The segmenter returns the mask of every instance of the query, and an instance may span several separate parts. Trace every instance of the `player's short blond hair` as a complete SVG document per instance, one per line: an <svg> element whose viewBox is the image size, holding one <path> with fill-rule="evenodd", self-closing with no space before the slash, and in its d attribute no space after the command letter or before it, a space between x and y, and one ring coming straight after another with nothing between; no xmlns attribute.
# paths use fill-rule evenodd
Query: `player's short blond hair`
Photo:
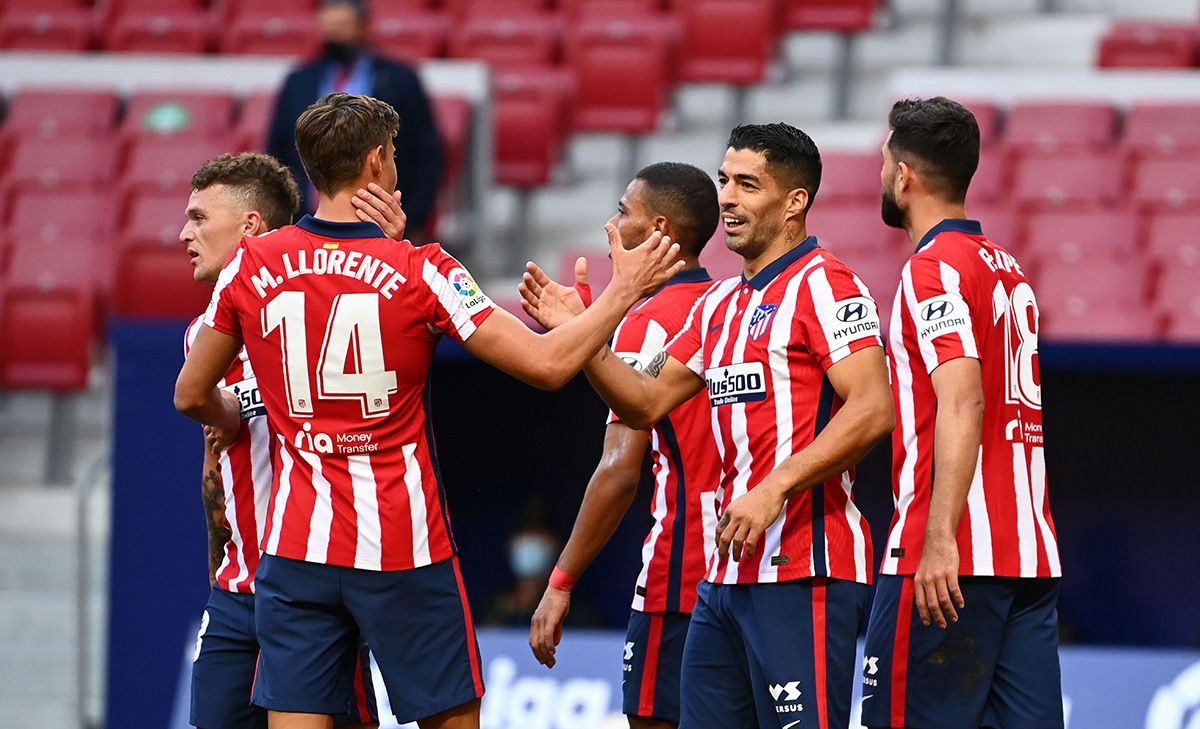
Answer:
<svg viewBox="0 0 1200 729"><path fill-rule="evenodd" d="M225 153L204 163L193 176L191 182L194 190L203 190L216 185L224 185L230 194L244 203L247 210L257 210L271 229L290 224L299 207L300 193L296 182L290 170L275 158L266 154L249 152L236 155Z"/></svg>

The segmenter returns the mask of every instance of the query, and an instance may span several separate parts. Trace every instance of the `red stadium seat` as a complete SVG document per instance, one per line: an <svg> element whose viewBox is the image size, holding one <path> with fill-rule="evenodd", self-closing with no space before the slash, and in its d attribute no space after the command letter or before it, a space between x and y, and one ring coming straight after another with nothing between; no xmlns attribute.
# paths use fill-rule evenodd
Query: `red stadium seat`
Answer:
<svg viewBox="0 0 1200 729"><path fill-rule="evenodd" d="M391 15L426 11L441 5L435 0L369 0L368 4L373 22Z"/></svg>
<svg viewBox="0 0 1200 729"><path fill-rule="evenodd" d="M816 201L807 218L808 233L817 237L821 245L846 261L846 256L854 256L860 259L871 256L895 256L908 248L908 240L904 231L886 226L882 221L879 202L831 202L823 198L823 188L818 191Z"/></svg>
<svg viewBox="0 0 1200 729"><path fill-rule="evenodd" d="M1021 261L1027 265L1053 266L1074 265L1080 262L1100 259L1114 261L1137 254L1139 239L1136 215L1118 210L1090 210L1081 212L1065 211L1040 212L1030 215L1025 222L1024 242L1019 251Z"/></svg>
<svg viewBox="0 0 1200 729"><path fill-rule="evenodd" d="M493 98L493 112L495 161L494 174L496 183L524 187L540 186L548 183L560 149L562 133L559 128L560 110L558 98L545 94L497 92Z"/></svg>
<svg viewBox="0 0 1200 729"><path fill-rule="evenodd" d="M1200 343L1200 266L1188 268L1181 268L1168 271L1159 279L1154 305L1156 310L1164 317L1166 340L1178 343Z"/></svg>
<svg viewBox="0 0 1200 729"><path fill-rule="evenodd" d="M445 173L442 180L442 186L447 189L453 187L461 176L469 142L472 111L470 101L463 97L444 95L431 97L434 117L445 152Z"/></svg>
<svg viewBox="0 0 1200 729"><path fill-rule="evenodd" d="M268 93L247 96L242 100L235 129L235 133L238 140L238 148L247 151L261 151L265 149L265 141L274 112L276 101L275 95Z"/></svg>
<svg viewBox="0 0 1200 729"><path fill-rule="evenodd" d="M218 35L220 52L231 54L300 56L308 56L316 52L320 43L313 13L302 8L283 12L248 11L235 17L229 27Z"/></svg>
<svg viewBox="0 0 1200 729"><path fill-rule="evenodd" d="M684 6L685 30L679 67L679 79L691 82L715 82L745 85L759 83L764 80L767 67L774 56L776 41L776 0L693 0Z"/></svg>
<svg viewBox="0 0 1200 729"><path fill-rule="evenodd" d="M1200 103L1175 103L1141 103L1133 105L1127 113L1122 144L1125 149L1142 155L1151 154L1169 156L1181 151L1200 151Z"/></svg>
<svg viewBox="0 0 1200 729"><path fill-rule="evenodd" d="M1129 22L1118 24L1109 30L1101 40L1099 49L1098 66L1105 67L1167 68L1187 68L1195 66L1200 57L1197 52L1200 48L1200 33L1195 25L1177 25L1143 22Z"/></svg>
<svg viewBox="0 0 1200 729"><path fill-rule="evenodd" d="M578 130L644 133L654 130L666 105L668 86L669 40L653 32L644 34L635 23L615 22L599 24L582 23L569 34L567 44L567 59L577 76L578 88L574 125Z"/></svg>
<svg viewBox="0 0 1200 729"><path fill-rule="evenodd" d="M202 163L224 152L231 151L229 137L192 139L185 142L170 138L145 137L136 139L129 149L120 182L124 191L145 191L156 190L164 192L172 191L186 195L190 188L191 177Z"/></svg>
<svg viewBox="0 0 1200 729"><path fill-rule="evenodd" d="M187 91L180 92L160 91L146 91L136 93L129 98L123 128L125 134L158 137L180 134L192 136L203 136L223 134L229 131L235 106L234 98L228 92L220 91L205 92Z"/></svg>
<svg viewBox="0 0 1200 729"><path fill-rule="evenodd" d="M999 139L1001 130L1001 113L999 105L992 101L980 99L958 99L958 101L968 108L975 116L979 128L981 145L986 148Z"/></svg>
<svg viewBox="0 0 1200 729"><path fill-rule="evenodd" d="M1049 156L1031 155L1017 159L1013 178L1012 193L1017 203L1026 208L1050 208L1067 205L1112 203L1124 190L1121 158L1113 152L1096 153L1077 152Z"/></svg>
<svg viewBox="0 0 1200 729"><path fill-rule="evenodd" d="M1145 239L1146 251L1149 258L1159 264L1160 268L1167 269L1174 267L1193 267L1200 266L1200 213L1165 213L1152 216L1148 221Z"/></svg>
<svg viewBox="0 0 1200 729"><path fill-rule="evenodd" d="M6 221L6 225L14 250L27 245L38 246L55 243L68 237L83 239L95 247L98 238L104 238L111 230L114 214L112 196L105 192L89 192L72 194L66 202L59 192L30 191L19 192L13 196Z"/></svg>
<svg viewBox="0 0 1200 729"><path fill-rule="evenodd" d="M149 246L129 248L123 251L118 263L117 278L122 284L113 293L113 311L117 316L134 317L187 319L203 312L212 296L212 286L192 279L192 269L180 247Z"/></svg>
<svg viewBox="0 0 1200 729"><path fill-rule="evenodd" d="M104 48L109 51L152 53L175 53L196 54L205 52L209 45L211 26L208 14L203 11L158 12L153 10L132 10L117 16L107 24L103 41Z"/></svg>
<svg viewBox="0 0 1200 729"><path fill-rule="evenodd" d="M61 189L65 191L97 188L111 181L117 158L117 145L111 133L106 133L54 140L32 139L20 139L11 154L5 181L8 186L17 186L24 190L45 189Z"/></svg>
<svg viewBox="0 0 1200 729"><path fill-rule="evenodd" d="M66 88L57 89L41 88L21 88L12 96L4 126L5 131L15 131L24 134L38 134L46 137L70 133L86 133L111 129L115 124L118 102L117 94L112 91Z"/></svg>
<svg viewBox="0 0 1200 729"><path fill-rule="evenodd" d="M611 280L612 274L612 267L606 243L598 243L593 248L571 249L563 251L560 259L558 275L556 280L564 284L573 284L575 280L574 268L577 258L582 257L587 259L588 280L594 295L598 297Z"/></svg>
<svg viewBox="0 0 1200 729"><path fill-rule="evenodd" d="M1008 110L1005 134L1005 141L1010 147L1020 151L1040 150L1044 152L1068 148L1086 147L1100 149L1107 147L1114 141L1118 116L1115 108L1110 102L1017 102Z"/></svg>
<svg viewBox="0 0 1200 729"><path fill-rule="evenodd" d="M700 257L700 262L714 279L717 280L742 275L744 268L744 259L739 255L728 248L725 242L725 234L719 223L717 229L705 246Z"/></svg>
<svg viewBox="0 0 1200 729"><path fill-rule="evenodd" d="M634 17L661 15L663 10L662 3L658 0L559 0L557 6L573 19L628 19Z"/></svg>
<svg viewBox="0 0 1200 729"><path fill-rule="evenodd" d="M1042 307L1039 323L1039 341L1062 342L1152 342L1161 338L1161 327L1159 319L1149 307L1141 303L1114 305L1108 304L1101 299L1074 300L1067 308L1049 311Z"/></svg>
<svg viewBox="0 0 1200 729"><path fill-rule="evenodd" d="M304 12L308 14L310 18L315 16L318 8L318 0L217 0L213 1L215 15L222 27L227 27L236 18L248 15L259 15L284 14Z"/></svg>
<svg viewBox="0 0 1200 729"><path fill-rule="evenodd" d="M122 251L127 248L152 246L169 247L177 254L182 254L182 247L179 243L179 234L186 220L185 213L187 199L176 194L152 192L144 194L135 194L128 202L123 224L116 237L118 249Z"/></svg>
<svg viewBox="0 0 1200 729"><path fill-rule="evenodd" d="M1200 155L1159 159L1144 159L1135 168L1133 184L1133 196L1136 203L1144 210L1179 210L1200 208Z"/></svg>
<svg viewBox="0 0 1200 729"><path fill-rule="evenodd" d="M102 7L110 18L129 12L138 13L159 13L164 14L187 13L206 9L209 3L204 0L105 0Z"/></svg>
<svg viewBox="0 0 1200 729"><path fill-rule="evenodd" d="M555 98L557 118L555 128L561 143L572 128L572 115L576 91L576 80L572 72L568 68L527 67L529 68L500 70L492 74L493 93L497 96L513 96L523 94Z"/></svg>
<svg viewBox="0 0 1200 729"><path fill-rule="evenodd" d="M1143 303L1146 292L1146 274L1143 262L1133 256L1121 261L1085 261L1077 264L1046 267L1032 279L1042 314L1050 317L1056 313L1070 311L1109 310L1113 307L1136 307Z"/></svg>
<svg viewBox="0 0 1200 729"><path fill-rule="evenodd" d="M449 56L457 58L471 58L487 61L493 68L506 68L555 65L559 57L559 45L562 29L558 21L535 18L488 17L469 20L451 36L449 47Z"/></svg>
<svg viewBox="0 0 1200 729"><path fill-rule="evenodd" d="M980 160L979 165L971 180L967 195L967 205L977 203L992 204L1009 195L1008 175L1010 166L1006 156L999 154L982 154Z"/></svg>
<svg viewBox="0 0 1200 729"><path fill-rule="evenodd" d="M0 350L0 387L48 389L66 391L86 388L91 346L95 339L95 306L93 297L85 290L66 290L47 292L16 287L6 293L4 306L0 316L0 340L6 343Z"/></svg>
<svg viewBox="0 0 1200 729"><path fill-rule="evenodd" d="M797 30L824 30L848 33L863 31L870 28L879 4L878 0L783 0L785 27Z"/></svg>
<svg viewBox="0 0 1200 729"><path fill-rule="evenodd" d="M549 3L545 0L442 0L441 6L449 13L458 18L533 17L542 16L549 11Z"/></svg>
<svg viewBox="0 0 1200 729"><path fill-rule="evenodd" d="M81 8L90 8L92 4L91 0L4 0L0 5L0 9L7 10L26 10L49 11L73 10Z"/></svg>
<svg viewBox="0 0 1200 729"><path fill-rule="evenodd" d="M878 208L881 192L881 171L883 160L880 151L868 152L831 152L822 154L822 172L820 184L815 199L817 207L831 202L840 204L849 202L872 203Z"/></svg>
<svg viewBox="0 0 1200 729"><path fill-rule="evenodd" d="M1009 207L1002 205L978 205L968 204L967 213L969 218L980 221L985 235L989 241L1011 252L1016 253L1017 242L1017 216Z"/></svg>
<svg viewBox="0 0 1200 729"><path fill-rule="evenodd" d="M6 276L9 285L35 288L46 291L78 288L104 295L110 289L113 260L108 254L106 241L76 233L66 237L61 235L53 240L19 240L14 247Z"/></svg>
<svg viewBox="0 0 1200 729"><path fill-rule="evenodd" d="M91 46L93 27L93 15L89 9L28 9L14 8L6 11L0 18L0 48L14 50L79 51L87 50Z"/></svg>
<svg viewBox="0 0 1200 729"><path fill-rule="evenodd" d="M446 15L433 12L423 12L384 16L373 17L371 28L372 43L384 55L412 63L432 58L440 57L444 54L450 30L450 20Z"/></svg>

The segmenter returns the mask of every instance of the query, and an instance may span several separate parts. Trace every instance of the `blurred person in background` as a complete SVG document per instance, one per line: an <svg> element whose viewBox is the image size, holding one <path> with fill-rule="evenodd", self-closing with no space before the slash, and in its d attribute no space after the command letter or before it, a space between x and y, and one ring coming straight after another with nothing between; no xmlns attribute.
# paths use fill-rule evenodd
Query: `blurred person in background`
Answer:
<svg viewBox="0 0 1200 729"><path fill-rule="evenodd" d="M610 413L602 454L586 490L569 541L559 558L531 624L530 645L539 662L552 668L564 621L571 606L571 588L614 534L636 494L647 449L653 464L652 526L642 548L642 568L635 587L625 641L623 710L634 729L664 729L678 725L682 653L699 580L703 579L716 519L715 495L720 479L720 462L711 430L711 410L706 396L700 392L649 429L634 429ZM613 348L622 359L643 370L671 337L682 328L694 303L713 283L698 257L716 229L720 213L715 186L707 173L693 165L665 162L642 168L628 185L611 220L625 241L639 241L657 229L679 243L686 268L629 314L615 333Z"/></svg>
<svg viewBox="0 0 1200 729"><path fill-rule="evenodd" d="M404 210L407 216L407 238L419 243L428 239L443 167L442 144L434 120L429 99L416 72L404 63L379 56L368 46L369 14L366 0L322 0L317 17L322 46L318 57L294 70L288 75L279 94L267 141L267 152L285 163L299 180L307 179L294 140L295 122L308 106L333 91L371 96L386 102L398 111L401 122L394 144L397 173L397 189L402 193ZM315 193L308 184L301 187L301 212L311 212L317 203Z"/></svg>
<svg viewBox="0 0 1200 729"><path fill-rule="evenodd" d="M254 627L254 580L260 556L259 541L267 510L273 472L271 434L254 372L244 348L221 382L222 389L237 401L243 426L234 440L217 448L205 440L202 476L202 495L208 534L209 573L212 591L202 617L193 660L190 722L201 729L267 729L267 711L250 703L260 647ZM223 266L246 236L256 236L289 224L298 207L299 191L291 172L277 160L264 154L244 153L239 155L223 154L204 163L194 175L179 241L187 251L195 280L215 284ZM338 727L377 727L377 713L368 655L364 646L359 653L360 666L345 711L334 717ZM397 201L379 201L381 210L389 211L393 233L404 231ZM186 330L184 350L187 355L203 318L198 316Z"/></svg>
<svg viewBox="0 0 1200 729"><path fill-rule="evenodd" d="M554 566L555 558L561 545L558 537L549 527L547 509L541 500L533 500L526 503L520 525L510 537L507 543L509 569L513 577L512 588L497 596L486 613L485 622L492 625L525 625L536 608L543 588Z"/></svg>

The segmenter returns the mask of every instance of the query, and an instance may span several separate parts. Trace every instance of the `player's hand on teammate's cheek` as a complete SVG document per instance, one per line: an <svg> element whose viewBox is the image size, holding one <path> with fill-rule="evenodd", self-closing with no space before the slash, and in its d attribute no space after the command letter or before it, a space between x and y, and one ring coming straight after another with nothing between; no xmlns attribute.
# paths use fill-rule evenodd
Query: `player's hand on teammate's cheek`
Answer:
<svg viewBox="0 0 1200 729"><path fill-rule="evenodd" d="M619 293L631 297L630 304L648 295L662 286L686 264L679 258L679 246L671 241L670 237L656 230L643 242L631 250L625 250L620 235L615 226L608 224L604 227L608 233L613 270L613 277L609 287L616 287Z"/></svg>
<svg viewBox="0 0 1200 729"><path fill-rule="evenodd" d="M355 208L357 217L364 222L373 222L378 225L388 238L399 241L404 239L407 219L401 205L401 193L397 190L390 194L375 183L369 183L366 189L359 188L351 201Z"/></svg>
<svg viewBox="0 0 1200 729"><path fill-rule="evenodd" d="M563 623L569 610L571 593L548 586L538 606L532 616L529 643L535 657L542 665L552 668L556 662L555 655L557 646L561 640Z"/></svg>

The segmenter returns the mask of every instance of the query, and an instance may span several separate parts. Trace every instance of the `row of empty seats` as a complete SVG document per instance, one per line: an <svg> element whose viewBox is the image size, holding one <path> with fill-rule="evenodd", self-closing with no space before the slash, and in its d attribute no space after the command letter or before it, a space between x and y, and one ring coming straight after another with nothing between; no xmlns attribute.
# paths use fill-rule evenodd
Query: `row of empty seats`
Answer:
<svg viewBox="0 0 1200 729"><path fill-rule="evenodd" d="M1113 25L1100 40L1097 56L1097 63L1100 67L1113 68L1192 68L1200 66L1200 23L1122 22Z"/></svg>

